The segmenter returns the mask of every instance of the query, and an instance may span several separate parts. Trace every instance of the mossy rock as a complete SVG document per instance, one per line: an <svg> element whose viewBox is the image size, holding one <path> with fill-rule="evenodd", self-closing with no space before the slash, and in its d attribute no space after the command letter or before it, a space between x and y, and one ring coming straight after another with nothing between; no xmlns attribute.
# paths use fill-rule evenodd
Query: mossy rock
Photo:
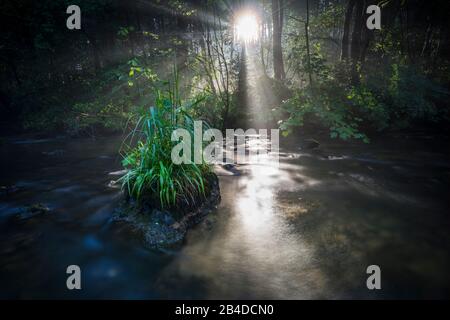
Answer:
<svg viewBox="0 0 450 320"><path fill-rule="evenodd" d="M199 223L208 214L217 208L221 198L218 178L215 174L211 174L207 179L210 186L210 191L207 197L199 205L188 212L179 213L181 210L172 209L168 210L153 208L149 206L141 206L131 199L124 199L114 213L113 220L119 223L129 224L142 239L147 246L154 248L163 248L176 246L182 243L189 228Z"/></svg>

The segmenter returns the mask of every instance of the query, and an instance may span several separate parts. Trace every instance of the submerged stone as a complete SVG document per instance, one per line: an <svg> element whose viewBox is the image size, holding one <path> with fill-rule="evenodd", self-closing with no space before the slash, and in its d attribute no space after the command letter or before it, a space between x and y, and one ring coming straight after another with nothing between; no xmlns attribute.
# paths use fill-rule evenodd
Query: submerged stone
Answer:
<svg viewBox="0 0 450 320"><path fill-rule="evenodd" d="M40 216L49 212L50 212L50 209L45 205L41 203L36 203L20 209L18 214L17 216L18 218L23 220L31 218L38 216Z"/></svg>
<svg viewBox="0 0 450 320"><path fill-rule="evenodd" d="M320 145L320 143L314 139L305 139L304 141L303 148L307 150L314 149L318 148Z"/></svg>

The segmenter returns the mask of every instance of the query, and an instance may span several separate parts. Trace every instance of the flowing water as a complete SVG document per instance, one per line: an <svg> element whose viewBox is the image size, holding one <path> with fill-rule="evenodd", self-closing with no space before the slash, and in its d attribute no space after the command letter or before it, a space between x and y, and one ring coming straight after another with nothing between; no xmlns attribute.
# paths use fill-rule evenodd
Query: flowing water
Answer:
<svg viewBox="0 0 450 320"><path fill-rule="evenodd" d="M450 294L450 242L449 195L450 165L447 145L434 139L387 139L367 145L323 144L318 151L305 151L294 145L281 149L279 168L271 162L238 166L239 176L224 169L219 170L222 199L218 209L190 231L182 248L160 251L147 248L128 227L111 222L112 213L120 199L120 190L109 187L109 181L118 178L108 173L122 169L117 152L120 145L120 136L98 139L32 139L10 138L2 140L0 147L0 186L16 186L0 196L0 298L123 298L127 299L178 298L272 298L278 299L341 298L448 298ZM80 265L82 273L82 290L69 291L66 287L66 267L73 264ZM381 267L382 290L371 291L366 288L366 267L373 264ZM49 212L32 216L24 214L22 207L40 202L49 208Z"/></svg>

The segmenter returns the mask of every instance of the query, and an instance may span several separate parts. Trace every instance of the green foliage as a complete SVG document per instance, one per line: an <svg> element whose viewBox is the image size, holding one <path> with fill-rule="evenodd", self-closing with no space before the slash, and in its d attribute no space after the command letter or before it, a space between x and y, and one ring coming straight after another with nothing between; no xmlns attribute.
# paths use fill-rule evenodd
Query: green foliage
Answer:
<svg viewBox="0 0 450 320"><path fill-rule="evenodd" d="M23 117L23 125L24 129L29 130L48 131L59 130L57 123L61 123L62 120L59 114L54 110L48 110L48 109L38 113L24 114Z"/></svg>
<svg viewBox="0 0 450 320"><path fill-rule="evenodd" d="M69 88L65 91L54 92L50 95L40 95L41 99L33 102L29 107L24 109L22 116L25 129L49 131L54 130L62 130L69 134L74 136L95 134L99 132L115 132L122 131L129 117L138 109L150 99L153 99L153 94L156 87L165 85L151 68L142 63L139 59L134 58L105 70L100 74L90 77L84 77L76 88ZM79 94L73 94L74 90Z"/></svg>
<svg viewBox="0 0 450 320"><path fill-rule="evenodd" d="M352 138L361 139L365 142L369 142L368 137L360 131L360 124L362 120L353 109L346 106L344 97L335 96L331 90L327 92L325 87L320 89L328 94L316 95L306 90L297 92L293 97L285 101L281 109L289 115L287 120L280 120L279 123L283 135L287 135L291 131L293 126L303 126L306 121L329 127L331 138L340 138L344 140Z"/></svg>
<svg viewBox="0 0 450 320"><path fill-rule="evenodd" d="M382 30L371 39L366 61L356 63L351 60L341 62L336 59L340 54L340 44L330 35L343 23L344 7L340 5L332 5L326 7L321 13L311 18L310 35L310 67L308 63L303 20L294 18L287 27L291 31L288 36L288 62L293 74L291 82L294 95L285 101L275 112L284 135L289 134L295 126L307 124L329 128L331 137L345 139L360 139L368 143L368 133L375 130L407 129L419 124L428 124L440 121L448 121L448 104L449 92L440 83L445 83L445 74L448 64L444 62L433 68L427 67L419 60L420 64L412 65L402 46L402 34L397 25ZM359 81L352 80L352 74L356 70ZM308 73L312 73L312 84L308 78ZM430 74L431 70L435 75L434 79Z"/></svg>
<svg viewBox="0 0 450 320"><path fill-rule="evenodd" d="M434 122L448 117L447 109L437 107L445 104L449 96L448 91L427 78L417 73L414 69L410 67L393 64L390 71L381 72L382 68L378 69L378 73L368 76L357 86L351 85L350 81L343 76L349 73L342 70L345 66L336 65L325 77L316 74L314 88L308 87L302 90L298 90L293 97L285 101L281 110L288 114L287 119L280 120L281 128L288 133L292 126L302 126L306 118L312 122L329 128L331 138L337 137L346 140L350 138L361 139L366 142L370 141L366 134L367 129L372 129L380 131L391 128L407 128L418 122Z"/></svg>
<svg viewBox="0 0 450 320"><path fill-rule="evenodd" d="M193 118L185 111L195 103L184 106L178 106L176 97L173 93L165 94L158 92L154 106L144 109L137 119L135 128L125 140L123 165L127 169L127 173L120 179L124 188L130 196L140 203L147 203L159 207L173 207L182 208L196 205L208 192L208 183L206 178L210 171L210 167L207 163L197 164L183 164L175 165L171 160L171 149L178 143L171 140L172 132L177 129L186 129L193 140L194 128Z"/></svg>
<svg viewBox="0 0 450 320"><path fill-rule="evenodd" d="M66 118L63 122L64 123L66 132L72 135L82 135L94 133L93 131L98 128L110 131L117 131L122 130L127 121L128 113L124 111L127 109L126 105L116 104L112 102L103 105L100 101L95 101L93 102L81 103L75 104L72 110L72 116Z"/></svg>
<svg viewBox="0 0 450 320"><path fill-rule="evenodd" d="M92 77L86 77L75 87L69 87L53 91L49 94L40 94L27 105L22 112L23 125L25 129L48 131L59 130L75 136L84 135L91 135L97 132L103 132L122 131L130 113L134 112L136 98L138 94L127 89L126 83L127 79L124 80L119 76L128 72L128 65L120 65L107 69L99 75Z"/></svg>
<svg viewBox="0 0 450 320"><path fill-rule="evenodd" d="M189 109L189 114L198 119L202 119L212 127L217 128L221 128L223 123L224 102L228 93L230 96L228 122L235 124L239 122L243 116L243 110L238 107L237 98L237 92L229 93L223 92L221 97L218 93L214 94L207 90L203 90L192 95L192 99L198 102Z"/></svg>
<svg viewBox="0 0 450 320"><path fill-rule="evenodd" d="M199 101L190 111L190 113L193 117L204 120L208 123L215 128L220 128L222 121L223 120L221 116L222 112L222 104L220 99L215 95L209 92L203 91L204 92L199 92L194 95L194 99Z"/></svg>
<svg viewBox="0 0 450 320"><path fill-rule="evenodd" d="M394 114L396 119L400 122L400 126L404 127L409 125L412 121L419 120L429 120L434 121L443 115L439 113L437 105L441 102L447 100L449 96L449 92L426 77L416 72L413 68L394 64L392 66L392 74L389 80L389 84L387 92L388 96L386 97L392 106L395 106Z"/></svg>

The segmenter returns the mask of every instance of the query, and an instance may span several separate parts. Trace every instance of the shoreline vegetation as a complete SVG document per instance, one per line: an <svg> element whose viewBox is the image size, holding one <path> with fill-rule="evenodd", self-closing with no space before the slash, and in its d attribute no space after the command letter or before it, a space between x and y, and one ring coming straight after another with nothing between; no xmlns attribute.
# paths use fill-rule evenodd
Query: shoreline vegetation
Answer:
<svg viewBox="0 0 450 320"><path fill-rule="evenodd" d="M382 9L381 30L367 30L364 18L355 13L365 6L356 1L309 1L309 8L302 2L280 7L284 18L276 24L271 14L274 8L268 3L261 3L249 11L260 15L260 27L268 32L245 47L234 38L230 8L214 3L200 5L192 0L169 4L165 12L150 12L142 13L135 1L122 5L112 0L107 0L95 5L84 1L79 4L85 18L95 21L94 25L86 24L78 31L65 29L66 9L63 2L47 0L23 12L21 22L6 18L0 53L6 58L0 60L1 68L0 107L5 124L2 131L18 128L27 132L62 133L72 136L95 136L132 130L135 124L128 122L129 118L140 114L156 97L155 92L173 89L174 81L167 81L175 71L178 75L178 95L199 102L188 111L190 116L208 122L213 129L246 128L258 119L268 127L279 128L284 135L295 134L299 127L307 126L327 130L331 138L369 142L372 137L390 131L413 131L419 128L446 129L450 120L448 104L450 84L449 42L442 11L433 9L449 7L447 2L439 1L432 5L424 5L417 1L385 1ZM254 90L261 96L258 115L250 114L248 96L249 89ZM7 17L16 17L21 7L10 1L1 6ZM259 70L252 83L246 83L248 61L252 68ZM407 11L409 20L401 19ZM305 32L306 17L309 31ZM129 12L137 13L132 19Z"/></svg>

